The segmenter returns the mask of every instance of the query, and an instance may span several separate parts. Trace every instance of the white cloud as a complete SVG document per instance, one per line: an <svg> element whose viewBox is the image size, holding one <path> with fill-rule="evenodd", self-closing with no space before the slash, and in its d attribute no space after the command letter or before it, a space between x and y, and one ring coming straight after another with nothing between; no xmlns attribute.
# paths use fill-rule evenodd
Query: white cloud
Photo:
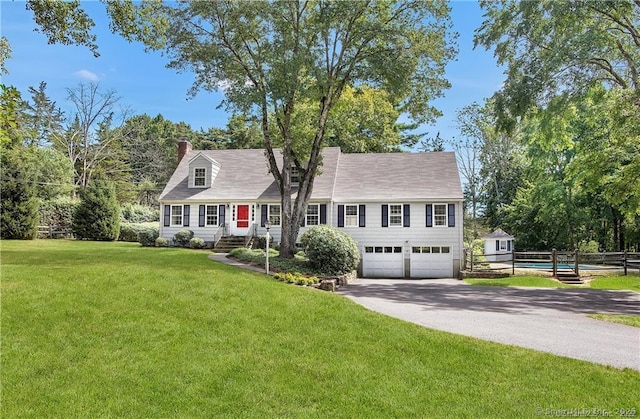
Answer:
<svg viewBox="0 0 640 419"><path fill-rule="evenodd" d="M74 74L79 77L90 81L95 82L99 81L100 79L98 75L88 70L84 69L81 70L74 73Z"/></svg>

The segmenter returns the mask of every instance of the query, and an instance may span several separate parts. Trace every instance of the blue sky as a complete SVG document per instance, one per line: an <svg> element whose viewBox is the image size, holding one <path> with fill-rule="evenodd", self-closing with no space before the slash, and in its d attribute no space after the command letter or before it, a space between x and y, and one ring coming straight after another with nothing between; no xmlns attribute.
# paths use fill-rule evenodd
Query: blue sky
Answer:
<svg viewBox="0 0 640 419"><path fill-rule="evenodd" d="M101 89L114 89L121 98L121 104L130 107L135 114L147 113L152 116L159 114L174 122L185 121L195 130L226 126L228 116L223 109L217 109L222 97L219 93L199 92L195 98L188 99L187 92L193 82L193 75L189 73L178 74L172 69L164 68L167 60L158 53L146 53L141 44L129 43L110 32L103 5L98 2L83 2L84 7L96 23L95 31L101 56L96 59L86 47L55 45L48 45L45 36L32 30L36 27L30 11L26 10L24 2L0 0L1 34L8 38L13 50L12 57L6 64L9 74L2 77L2 83L15 86L28 99L27 90L29 86L37 87L41 81L46 81L48 95L65 111L71 110L66 100L66 88L72 88L83 82L92 81L100 83ZM482 12L476 1L452 1L451 5L454 28L459 34L457 60L448 64L446 77L453 86L433 104L445 114L434 125L419 127L418 132L427 132L434 137L438 131L445 140L459 136L455 127L455 114L457 110L471 103L491 96L501 85L504 79L503 71L496 64L492 52L480 48L473 50L473 33L482 21Z"/></svg>

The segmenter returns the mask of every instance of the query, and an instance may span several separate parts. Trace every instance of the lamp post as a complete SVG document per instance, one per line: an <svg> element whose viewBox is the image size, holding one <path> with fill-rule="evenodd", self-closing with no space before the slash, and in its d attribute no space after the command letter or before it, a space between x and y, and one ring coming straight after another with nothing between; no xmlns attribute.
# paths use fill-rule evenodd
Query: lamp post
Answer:
<svg viewBox="0 0 640 419"><path fill-rule="evenodd" d="M266 233L266 274L269 274L269 252L270 238L269 234L270 224L268 221L265 223Z"/></svg>

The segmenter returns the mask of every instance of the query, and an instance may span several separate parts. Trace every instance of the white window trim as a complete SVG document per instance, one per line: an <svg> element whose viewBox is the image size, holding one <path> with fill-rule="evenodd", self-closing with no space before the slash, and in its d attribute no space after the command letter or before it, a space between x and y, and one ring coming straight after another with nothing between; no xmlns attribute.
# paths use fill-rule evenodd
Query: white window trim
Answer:
<svg viewBox="0 0 640 419"><path fill-rule="evenodd" d="M438 228L443 228L448 227L448 204L444 203L435 203L433 204L432 205L432 219L433 217L432 223L433 227ZM444 214L444 223L442 224L437 224L436 219L436 206L443 206L445 211ZM440 218L443 215L439 215Z"/></svg>
<svg viewBox="0 0 640 419"><path fill-rule="evenodd" d="M219 222L218 205L206 205L205 208L205 226L219 226ZM209 212L209 208L214 208L215 210L215 215L210 215ZM209 223L209 218L210 216L214 217L215 223Z"/></svg>
<svg viewBox="0 0 640 419"><path fill-rule="evenodd" d="M282 216L281 204L267 204L267 217L266 217L268 221L272 227L277 226L281 226ZM278 207L279 211L278 215L277 216L279 220L279 222L278 223L274 223L271 218L272 216L271 211L272 207Z"/></svg>
<svg viewBox="0 0 640 419"><path fill-rule="evenodd" d="M313 226L320 225L320 204L308 204L307 206L307 210L305 213L305 226ZM313 217L317 217L317 222L318 223L314 224L309 223L309 216L308 211L309 207L313 207L312 206L317 208L317 213L312 215Z"/></svg>
<svg viewBox="0 0 640 419"><path fill-rule="evenodd" d="M193 179L192 186L195 188L205 188L208 186L207 183L207 167L197 166L199 167L193 167L193 174L192 172ZM204 170L204 176L200 177L196 177L196 171L198 170ZM197 179L202 179L203 183L202 185L197 185L196 182Z"/></svg>
<svg viewBox="0 0 640 419"><path fill-rule="evenodd" d="M358 228L359 226L360 215L359 212L360 205L356 204L344 204L344 228ZM347 215L347 208L349 207L354 207L356 208L356 212L355 216L353 215ZM348 217L355 217L355 224L351 225L348 225L347 221Z"/></svg>
<svg viewBox="0 0 640 419"><path fill-rule="evenodd" d="M400 204L395 203L391 204L387 204L388 206L387 223L388 227L393 228L402 228L404 225L404 204ZM400 208L400 223L398 224L392 224L391 221L392 214L391 213L391 207L393 206L399 206ZM397 214L393 214L396 215L397 217Z"/></svg>
<svg viewBox="0 0 640 419"><path fill-rule="evenodd" d="M184 214L183 207L182 205L171 205L170 216L170 226L172 227L183 226L183 218ZM179 209L180 213L179 218L179 223L174 223L174 217L178 217L178 215L174 213L174 209Z"/></svg>

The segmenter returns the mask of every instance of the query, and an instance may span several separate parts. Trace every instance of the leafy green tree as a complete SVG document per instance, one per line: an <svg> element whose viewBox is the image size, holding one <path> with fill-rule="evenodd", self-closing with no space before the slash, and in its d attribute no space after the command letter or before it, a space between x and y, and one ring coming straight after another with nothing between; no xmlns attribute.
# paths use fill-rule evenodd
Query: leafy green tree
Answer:
<svg viewBox="0 0 640 419"><path fill-rule="evenodd" d="M36 238L39 219L39 204L30 171L25 166L22 162L19 151L14 149L0 149L0 238L5 239L32 239Z"/></svg>
<svg viewBox="0 0 640 419"><path fill-rule="evenodd" d="M73 227L74 235L79 239L87 239L101 241L112 241L118 238L120 227L120 206L117 200L115 189L112 182L96 179L80 192L80 197L81 201L76 210L74 216Z"/></svg>
<svg viewBox="0 0 640 419"><path fill-rule="evenodd" d="M596 0L572 1L524 1L520 2L485 0L480 5L486 11L485 20L476 33L475 43L486 48L494 47L498 63L507 66L507 78L503 87L495 97L501 127L511 129L516 127L516 118L524 116L529 110L564 92L570 95L581 95L591 86L598 84L633 91L632 102L640 110L640 3L635 0L604 1Z"/></svg>
<svg viewBox="0 0 640 419"><path fill-rule="evenodd" d="M150 48L166 51L171 60L168 67L195 72L196 80L191 92L224 89L226 106L240 113L254 115L260 123L269 167L282 196L282 231L281 256L290 257L294 254L300 219L304 214L321 161L320 152L325 141L331 112L347 86L367 83L388 93L392 103L398 103L401 110L420 122L431 121L438 113L429 103L450 85L443 77L446 63L454 56L447 3L415 1L337 2L322 1L314 3L293 1L247 3L228 1L212 1L171 4L150 4L108 3L111 15L125 18L114 20L114 27L127 38L142 41ZM315 102L314 128L305 139L292 136L293 122L299 103ZM293 165L298 169L301 177L294 202L292 198L291 174ZM280 166L274 150L275 144L282 144L282 160Z"/></svg>

